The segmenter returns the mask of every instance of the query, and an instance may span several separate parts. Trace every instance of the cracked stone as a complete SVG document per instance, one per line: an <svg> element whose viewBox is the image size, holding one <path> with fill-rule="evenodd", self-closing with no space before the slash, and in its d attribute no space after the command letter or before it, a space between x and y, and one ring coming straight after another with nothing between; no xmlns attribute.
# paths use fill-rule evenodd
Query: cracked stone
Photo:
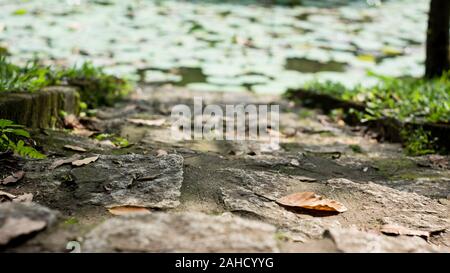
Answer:
<svg viewBox="0 0 450 273"><path fill-rule="evenodd" d="M50 164L48 160L40 165L35 162L24 168L29 179L39 181L46 184L45 190L55 194L49 195L58 198L58 194L65 195L71 190L79 203L88 203L110 207L119 206L138 206L154 208L173 208L178 206L183 177L183 158L178 155L172 154L159 157L148 155L129 154L116 156L108 155L101 155L97 161L81 167L74 168L70 166L63 166L51 171L46 170L45 166Z"/></svg>
<svg viewBox="0 0 450 273"><path fill-rule="evenodd" d="M439 252L443 249L431 245L421 238L404 236L393 237L387 236L372 232L367 232L361 231L355 228L349 228L345 229L339 228L334 228L326 231L325 236L332 239L338 250L342 252L359 253L377 253L386 252L390 253L421 252Z"/></svg>
<svg viewBox="0 0 450 273"><path fill-rule="evenodd" d="M83 252L214 252L278 252L275 236L276 229L271 225L238 217L222 216L214 216L190 212L181 214L167 213L155 213L148 215L131 215L110 219L93 229L86 237L83 247Z"/></svg>

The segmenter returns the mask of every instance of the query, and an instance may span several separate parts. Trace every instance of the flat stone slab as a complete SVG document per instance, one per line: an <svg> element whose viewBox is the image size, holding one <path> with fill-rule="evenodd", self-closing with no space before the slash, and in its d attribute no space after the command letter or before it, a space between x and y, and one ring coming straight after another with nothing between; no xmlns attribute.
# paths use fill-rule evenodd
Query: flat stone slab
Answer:
<svg viewBox="0 0 450 273"><path fill-rule="evenodd" d="M325 230L332 228L354 226L365 229L378 230L385 224L399 225L410 229L429 232L436 235L449 229L449 213L448 208L437 201L415 193L405 192L373 183L358 183L345 179L330 179L324 182L313 183L309 182L302 182L300 178L295 176L263 171L252 171L236 169L223 169L219 171L224 173L232 185L221 188L221 197L226 209L237 214L259 219L275 225L282 231L286 232L294 240L303 241L322 238ZM302 211L296 211L279 206L274 200L288 194L306 191L311 191L323 196L342 202L349 210L340 214L327 216Z"/></svg>
<svg viewBox="0 0 450 273"><path fill-rule="evenodd" d="M405 253L412 252L416 253L431 252L441 252L445 250L431 245L421 238L404 236L395 237L391 237L375 233L361 231L354 228L349 228L345 229L339 228L331 229L326 232L325 236L332 239L338 250L342 252L359 253Z"/></svg>
<svg viewBox="0 0 450 273"><path fill-rule="evenodd" d="M0 204L0 245L6 245L13 240L17 238L30 235L43 230L47 227L55 224L58 216L57 212L35 203L23 203L7 202Z"/></svg>
<svg viewBox="0 0 450 273"><path fill-rule="evenodd" d="M369 215L380 224L390 224L403 226L409 228L433 233L443 231L450 227L449 217L450 213L447 207L441 204L436 200L414 193L402 191L373 183L356 183L346 179L341 178L339 179L330 179L325 183L336 196L341 200L348 200L347 204L350 204L349 212L355 214ZM355 205L357 200L360 205Z"/></svg>
<svg viewBox="0 0 450 273"><path fill-rule="evenodd" d="M56 195L74 196L78 203L87 203L109 207L120 206L137 206L153 208L173 208L178 206L183 177L183 158L179 155L171 154L158 157L147 155L131 154L127 155L101 155L95 162L79 167L74 167L69 164L48 171L48 167L56 160L48 160L42 163L33 162L24 167L28 178L43 184L43 190L49 191L54 190ZM50 192L46 192L46 198L51 197Z"/></svg>
<svg viewBox="0 0 450 273"><path fill-rule="evenodd" d="M324 232L327 228L340 226L340 224L336 219L328 217L324 218L309 215L294 213L278 205L275 201L288 193L290 188L300 181L293 176L289 176L260 171L246 171L238 169L224 169L220 171L226 173L229 178L239 185L233 188L221 188L221 195L222 201L227 209L235 213L261 219L277 226L294 240L303 242L315 238L321 238Z"/></svg>
<svg viewBox="0 0 450 273"><path fill-rule="evenodd" d="M110 219L95 228L88 234L82 246L83 252L278 252L275 236L276 228L271 225L234 216L213 216L200 213L186 212L188 213L155 213L147 215L131 215Z"/></svg>

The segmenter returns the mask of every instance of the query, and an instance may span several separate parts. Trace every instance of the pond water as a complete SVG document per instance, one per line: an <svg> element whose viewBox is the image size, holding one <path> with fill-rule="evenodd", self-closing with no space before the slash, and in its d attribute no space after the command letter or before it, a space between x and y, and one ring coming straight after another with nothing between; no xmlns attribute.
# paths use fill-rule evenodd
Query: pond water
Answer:
<svg viewBox="0 0 450 273"><path fill-rule="evenodd" d="M429 0L399 0L393 1L361 0L348 1L330 0L302 1L303 5L292 7L284 5L265 5L260 3L269 1L203 1L99 0L95 1L79 0L0 0L0 49L9 51L14 62L24 62L36 56L51 64L66 65L78 65L88 60L97 65L105 66L108 72L155 84L168 83L187 86L193 89L217 91L247 91L278 93L290 88L301 87L304 83L313 79L338 81L350 86L360 83L366 85L374 84L377 80L367 75L368 71L391 76L421 76L424 71L424 47Z"/></svg>

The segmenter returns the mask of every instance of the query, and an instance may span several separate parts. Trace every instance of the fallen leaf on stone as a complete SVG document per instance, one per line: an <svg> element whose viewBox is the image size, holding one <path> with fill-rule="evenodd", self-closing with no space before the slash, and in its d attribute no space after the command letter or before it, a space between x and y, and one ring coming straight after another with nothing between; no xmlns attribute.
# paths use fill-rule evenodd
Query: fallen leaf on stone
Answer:
<svg viewBox="0 0 450 273"><path fill-rule="evenodd" d="M68 158L64 159L60 159L53 162L49 167L50 170L52 170L56 168L65 164L69 164L79 159L80 159L81 156L78 154L76 154Z"/></svg>
<svg viewBox="0 0 450 273"><path fill-rule="evenodd" d="M167 151L160 149L159 149L155 152L157 153L156 157L160 157L168 154Z"/></svg>
<svg viewBox="0 0 450 273"><path fill-rule="evenodd" d="M72 132L72 134L79 135L77 136L89 137L96 133L95 132L85 129L81 129L75 128Z"/></svg>
<svg viewBox="0 0 450 273"><path fill-rule="evenodd" d="M99 141L100 146L105 147L114 148L118 147L110 140L101 140L103 141Z"/></svg>
<svg viewBox="0 0 450 273"><path fill-rule="evenodd" d="M144 120L146 119L127 119L128 122L139 125L154 126L161 126L167 121L164 119L146 120Z"/></svg>
<svg viewBox="0 0 450 273"><path fill-rule="evenodd" d="M300 193L295 193L281 198L275 201L280 205L290 207L294 207L308 209L319 211L342 212L347 211L347 208L341 203L334 200L326 199L318 195L313 192L298 192Z"/></svg>
<svg viewBox="0 0 450 273"><path fill-rule="evenodd" d="M4 202L8 202L11 201L17 197L18 196L2 191L0 191L0 203Z"/></svg>
<svg viewBox="0 0 450 273"><path fill-rule="evenodd" d="M73 161L72 164L74 166L80 167L81 166L89 164L96 161L99 157L100 156L93 156L95 157L90 157L79 160Z"/></svg>
<svg viewBox="0 0 450 273"><path fill-rule="evenodd" d="M64 147L65 149L79 152L86 152L87 150L81 147L76 146L72 145L65 145Z"/></svg>
<svg viewBox="0 0 450 273"><path fill-rule="evenodd" d="M290 163L292 166L296 166L296 167L300 166L300 162L296 159L292 159L290 162Z"/></svg>
<svg viewBox="0 0 450 273"><path fill-rule="evenodd" d="M0 180L0 184L6 185L11 183L15 183L22 179L24 177L25 173L24 171L20 171L16 172L10 176L9 176L2 180Z"/></svg>
<svg viewBox="0 0 450 273"><path fill-rule="evenodd" d="M13 202L24 203L28 203L32 202L34 195L31 193L25 193L23 194L18 196L12 200Z"/></svg>
<svg viewBox="0 0 450 273"><path fill-rule="evenodd" d="M7 217L0 229L0 245L6 245L12 240L18 237L31 234L32 233L43 229L47 226L45 221L38 221L32 220L28 218L17 218Z"/></svg>
<svg viewBox="0 0 450 273"><path fill-rule="evenodd" d="M430 161L434 167L438 168L447 169L449 166L449 161L447 157L439 155L430 155L429 158Z"/></svg>
<svg viewBox="0 0 450 273"><path fill-rule="evenodd" d="M65 128L74 129L84 129L84 126L81 124L76 116L77 115L71 114L64 116L64 124Z"/></svg>
<svg viewBox="0 0 450 273"><path fill-rule="evenodd" d="M427 239L431 236L430 232L410 229L402 226L390 224L386 224L381 227L381 232L387 235L399 235L418 236Z"/></svg>
<svg viewBox="0 0 450 273"><path fill-rule="evenodd" d="M151 211L146 208L142 207L130 206L121 206L117 207L109 208L108 210L111 214L116 215L138 214L149 214L150 212Z"/></svg>
<svg viewBox="0 0 450 273"><path fill-rule="evenodd" d="M317 179L309 177L303 176L296 176L295 178L299 180L299 181L306 182L313 182L317 181Z"/></svg>

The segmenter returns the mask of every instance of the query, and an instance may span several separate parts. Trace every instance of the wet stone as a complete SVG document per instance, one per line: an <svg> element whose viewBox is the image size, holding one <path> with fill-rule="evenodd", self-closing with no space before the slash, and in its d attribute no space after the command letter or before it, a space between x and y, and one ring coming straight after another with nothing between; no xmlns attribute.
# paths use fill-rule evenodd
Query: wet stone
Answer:
<svg viewBox="0 0 450 273"><path fill-rule="evenodd" d="M98 226L88 233L83 245L83 252L213 252L278 252L277 244L275 238L275 227L261 222L243 219L238 217L220 216L212 216L200 213L189 212L181 214L165 213L156 213L148 215L130 215L111 219Z"/></svg>

